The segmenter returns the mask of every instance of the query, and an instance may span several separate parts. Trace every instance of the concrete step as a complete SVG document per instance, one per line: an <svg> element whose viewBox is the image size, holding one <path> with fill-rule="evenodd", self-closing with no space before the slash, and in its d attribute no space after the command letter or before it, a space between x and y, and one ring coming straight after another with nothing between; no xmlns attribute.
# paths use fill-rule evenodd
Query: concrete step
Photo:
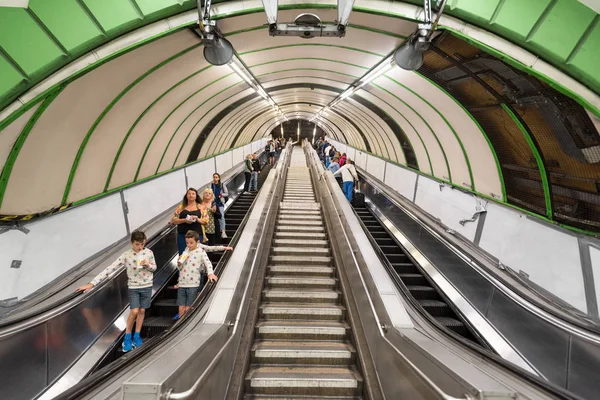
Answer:
<svg viewBox="0 0 600 400"><path fill-rule="evenodd" d="M266 364L308 365L312 364L325 365L348 365L354 363L356 356L356 351L352 345L348 343L335 341L306 341L292 340L288 341L274 340L262 340L254 343L251 350L251 362Z"/></svg>
<svg viewBox="0 0 600 400"><path fill-rule="evenodd" d="M338 305L315 303L292 303L279 302L275 303L262 303L259 308L261 317L265 320L326 320L343 321L345 318L345 308Z"/></svg>
<svg viewBox="0 0 600 400"><path fill-rule="evenodd" d="M323 226L305 226L285 225L277 225L276 227L276 231L279 232L287 231L290 232L290 231L295 232L302 232L307 233L305 232L324 233L324 230L325 231Z"/></svg>
<svg viewBox="0 0 600 400"><path fill-rule="evenodd" d="M323 226L323 221L321 220L305 220L300 218L296 218L294 219L290 219L278 220L278 224L293 225L297 225L302 226L300 225L309 226Z"/></svg>
<svg viewBox="0 0 600 400"><path fill-rule="evenodd" d="M314 239L326 239L327 237L323 230L320 232L300 232L296 230L291 230L288 231L287 230L275 232L275 239L283 239L292 238L297 240Z"/></svg>
<svg viewBox="0 0 600 400"><path fill-rule="evenodd" d="M330 249L327 247L310 247L306 246L304 247L272 247L271 252L272 255L295 255L318 256L330 256Z"/></svg>
<svg viewBox="0 0 600 400"><path fill-rule="evenodd" d="M326 240L303 240L297 239L299 240L289 239L276 239L272 242L276 246L298 246L307 247L305 246L312 247L328 247L330 243Z"/></svg>
<svg viewBox="0 0 600 400"><path fill-rule="evenodd" d="M286 210L281 210L279 211L279 215L302 215L300 216L308 215L312 216L315 215L319 215L320 217L321 213L320 210L293 210L290 209Z"/></svg>
<svg viewBox="0 0 600 400"><path fill-rule="evenodd" d="M322 221L323 219L319 212L319 214L310 215L294 214L285 214L279 213L278 219L281 220L303 220L318 221Z"/></svg>
<svg viewBox="0 0 600 400"><path fill-rule="evenodd" d="M285 275L283 276L272 276L266 278L267 284L270 288L325 288L332 289L337 286L337 281L335 278L327 277L316 277L292 275Z"/></svg>
<svg viewBox="0 0 600 400"><path fill-rule="evenodd" d="M331 289L322 289L306 288L302 289L292 288L274 288L263 290L263 300L273 303L278 302L293 302L308 303L335 304L339 303L340 294L339 292Z"/></svg>
<svg viewBox="0 0 600 400"><path fill-rule="evenodd" d="M363 381L361 376L353 367L347 366L326 367L310 366L252 366L246 376L245 383L246 393L261 394L283 395L292 398L296 396L316 396L320 399L324 399L324 396L361 396L363 387Z"/></svg>
<svg viewBox="0 0 600 400"><path fill-rule="evenodd" d="M292 256L282 255L281 256L275 255L270 256L271 265L300 265L309 266L322 265L327 266L331 265L332 257L318 256L304 256L296 255Z"/></svg>
<svg viewBox="0 0 600 400"><path fill-rule="evenodd" d="M302 276L322 276L329 277L333 276L334 271L334 267L324 266L315 266L293 265L283 265L270 265L267 267L269 272L271 276L291 275Z"/></svg>
<svg viewBox="0 0 600 400"><path fill-rule="evenodd" d="M286 339L294 338L297 339L301 338L305 340L342 340L347 337L350 329L349 325L345 322L327 321L299 321L286 320L282 321L261 321L256 324L256 336L265 339L269 338Z"/></svg>
<svg viewBox="0 0 600 400"><path fill-rule="evenodd" d="M303 202L281 202L280 205L280 209L287 210L320 210L320 204L315 202L311 203Z"/></svg>

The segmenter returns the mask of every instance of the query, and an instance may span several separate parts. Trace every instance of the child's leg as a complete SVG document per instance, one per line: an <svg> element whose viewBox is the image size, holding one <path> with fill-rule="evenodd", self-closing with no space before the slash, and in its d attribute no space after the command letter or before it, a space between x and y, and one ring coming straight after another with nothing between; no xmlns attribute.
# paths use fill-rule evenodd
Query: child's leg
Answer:
<svg viewBox="0 0 600 400"><path fill-rule="evenodd" d="M144 320L145 316L145 310L151 306L152 286L147 288L137 289L140 294L140 308L137 316L136 323L136 328L135 330L136 334L139 334L143 325Z"/></svg>
<svg viewBox="0 0 600 400"><path fill-rule="evenodd" d="M133 308L135 309L130 309L130 312L127 320L126 327L126 334L131 334L132 330L133 330L133 326L138 316L140 308Z"/></svg>
<svg viewBox="0 0 600 400"><path fill-rule="evenodd" d="M138 313L136 321L136 324L135 333L140 333L144 321L145 315L145 309L141 308Z"/></svg>

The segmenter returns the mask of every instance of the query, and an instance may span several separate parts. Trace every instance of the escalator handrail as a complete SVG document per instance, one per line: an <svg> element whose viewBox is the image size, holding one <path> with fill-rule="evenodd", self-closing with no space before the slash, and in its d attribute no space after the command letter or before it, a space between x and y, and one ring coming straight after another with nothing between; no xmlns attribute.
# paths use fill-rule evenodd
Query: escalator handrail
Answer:
<svg viewBox="0 0 600 400"><path fill-rule="evenodd" d="M18 318L0 320L0 338L8 336L29 329L46 322L51 319L77 306L92 296L98 294L103 287L126 271L125 268L121 267L115 271L91 290L84 293L78 292L72 292L62 297L56 301L30 313L19 315ZM151 237L148 242L147 247L151 249L153 246L166 236L172 233L178 227L171 225L165 225L162 229ZM93 263L95 264L86 269L85 273L78 274L70 281L62 285L52 295L61 291L78 279L86 275L92 270L97 267L98 263ZM231 177L223 182L226 184L229 183L240 173L241 167L238 168ZM107 257L103 257L101 262L105 261Z"/></svg>
<svg viewBox="0 0 600 400"><path fill-rule="evenodd" d="M479 262L474 260L467 254L465 254L469 261L464 260L460 255L456 255L462 260L471 264L480 270L479 273L487 280L499 290L522 307L547 322L573 334L595 343L600 343L600 329L597 325L587 324L583 321L571 315L570 311L566 310L564 315L559 314L534 296L528 295L518 288L499 273L483 265ZM430 227L429 223L387 195L388 191L383 189L381 185L377 180L367 173L361 171L360 176L370 184L381 192L385 194L388 200L431 233L435 237L439 240L442 245L446 246L447 239L443 238L434 228ZM450 248L455 247L455 245L450 244ZM534 288L528 288L535 292ZM541 293L540 296L545 297Z"/></svg>
<svg viewBox="0 0 600 400"><path fill-rule="evenodd" d="M365 289L365 292L371 311L376 322L377 330L382 340L384 340L396 354L399 357L404 361L427 386L437 394L439 399L450 400L456 398L447 394L409 359L392 343L388 339L384 331L383 325L377 312L371 295L367 289L365 278L359 266L359 263L354 252L349 252L352 258L352 262L355 266L358 272L362 285ZM342 221L342 216L344 213L335 200L334 194L326 181L323 181L322 185L328 193L332 205L336 210L332 218L337 218L341 229L337 234L342 234L347 246L352 248L348 233ZM319 176L319 181L326 179L327 171L332 176L331 172L325 170L313 148L307 145L306 147L310 147L307 152L310 164L316 171Z"/></svg>
<svg viewBox="0 0 600 400"><path fill-rule="evenodd" d="M208 375L215 367L223 354L233 340L240 324L241 314L243 310L239 307L238 312L233 322L233 326L227 340L222 346L206 368L189 389L182 392L173 392L170 389L163 398L166 400L185 400L190 398L200 387ZM289 163L291 158L289 154L292 146L288 144L283 152L284 158L282 161L280 157L275 179L278 179L277 184L283 181L279 179L280 175L287 176L284 170ZM277 198L274 194L280 188L276 185L270 189L272 194L265 215L269 216L273 207L278 208ZM258 249L263 242L265 228L270 222L268 218L263 218L262 234L256 247ZM256 266L259 255L257 250L254 255L250 269L249 275L250 277ZM250 287L250 280L247 280L242 298L246 298L246 294Z"/></svg>
<svg viewBox="0 0 600 400"><path fill-rule="evenodd" d="M146 341L143 346L135 351L125 355L107 366L90 375L59 395L54 399L79 399L91 390L104 382L115 374L154 350L169 339L171 335L184 328L192 317L203 308L212 294L216 287L216 283L208 282L200 292L187 313L177 321L174 325L158 335ZM229 244L233 247L238 243L245 226L249 218L256 199L252 203L234 235L232 236ZM232 252L225 252L214 269L215 275L220 277L228 262L231 256ZM118 345L123 335L122 335L114 342Z"/></svg>
<svg viewBox="0 0 600 400"><path fill-rule="evenodd" d="M571 400L582 400L580 397L517 366L488 350L474 344L457 334L449 330L438 322L423 309L409 292L405 285L399 278L393 269L389 261L370 233L364 224L353 210L358 220L382 264L387 271L389 276L392 280L406 301L424 317L443 333L475 352L480 356L491 362L499 364L520 378L525 380L541 389L551 393L552 395ZM407 251L405 254L409 257L414 264L419 265ZM390 344L395 350L400 353L391 342ZM402 245L397 243L400 248L405 249ZM375 308L371 307L374 313ZM462 315L458 310L455 311Z"/></svg>

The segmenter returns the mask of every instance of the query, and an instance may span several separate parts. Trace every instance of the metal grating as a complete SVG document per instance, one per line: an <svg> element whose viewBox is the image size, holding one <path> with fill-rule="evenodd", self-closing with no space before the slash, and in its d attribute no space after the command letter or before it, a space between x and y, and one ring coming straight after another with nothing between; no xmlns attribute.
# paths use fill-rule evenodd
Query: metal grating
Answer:
<svg viewBox="0 0 600 400"><path fill-rule="evenodd" d="M578 228L600 232L600 141L600 135L589 114L574 100L535 78L482 51L448 32L444 32L435 39L419 72L441 86L465 106L486 132L498 157L504 178L508 203L551 218L556 221ZM549 186L544 188L544 172Z"/></svg>

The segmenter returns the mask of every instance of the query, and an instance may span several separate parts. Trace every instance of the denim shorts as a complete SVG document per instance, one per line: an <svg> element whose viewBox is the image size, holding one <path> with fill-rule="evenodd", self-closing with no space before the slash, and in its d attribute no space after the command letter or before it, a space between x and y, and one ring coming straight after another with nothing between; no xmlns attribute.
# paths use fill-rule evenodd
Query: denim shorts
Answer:
<svg viewBox="0 0 600 400"><path fill-rule="evenodd" d="M130 304L130 309L142 308L145 309L152 307L151 306L152 287L148 287L146 288L140 288L128 289L128 293Z"/></svg>
<svg viewBox="0 0 600 400"><path fill-rule="evenodd" d="M177 306L191 306L196 298L198 291L199 287L179 287L177 294L177 303L176 301Z"/></svg>

